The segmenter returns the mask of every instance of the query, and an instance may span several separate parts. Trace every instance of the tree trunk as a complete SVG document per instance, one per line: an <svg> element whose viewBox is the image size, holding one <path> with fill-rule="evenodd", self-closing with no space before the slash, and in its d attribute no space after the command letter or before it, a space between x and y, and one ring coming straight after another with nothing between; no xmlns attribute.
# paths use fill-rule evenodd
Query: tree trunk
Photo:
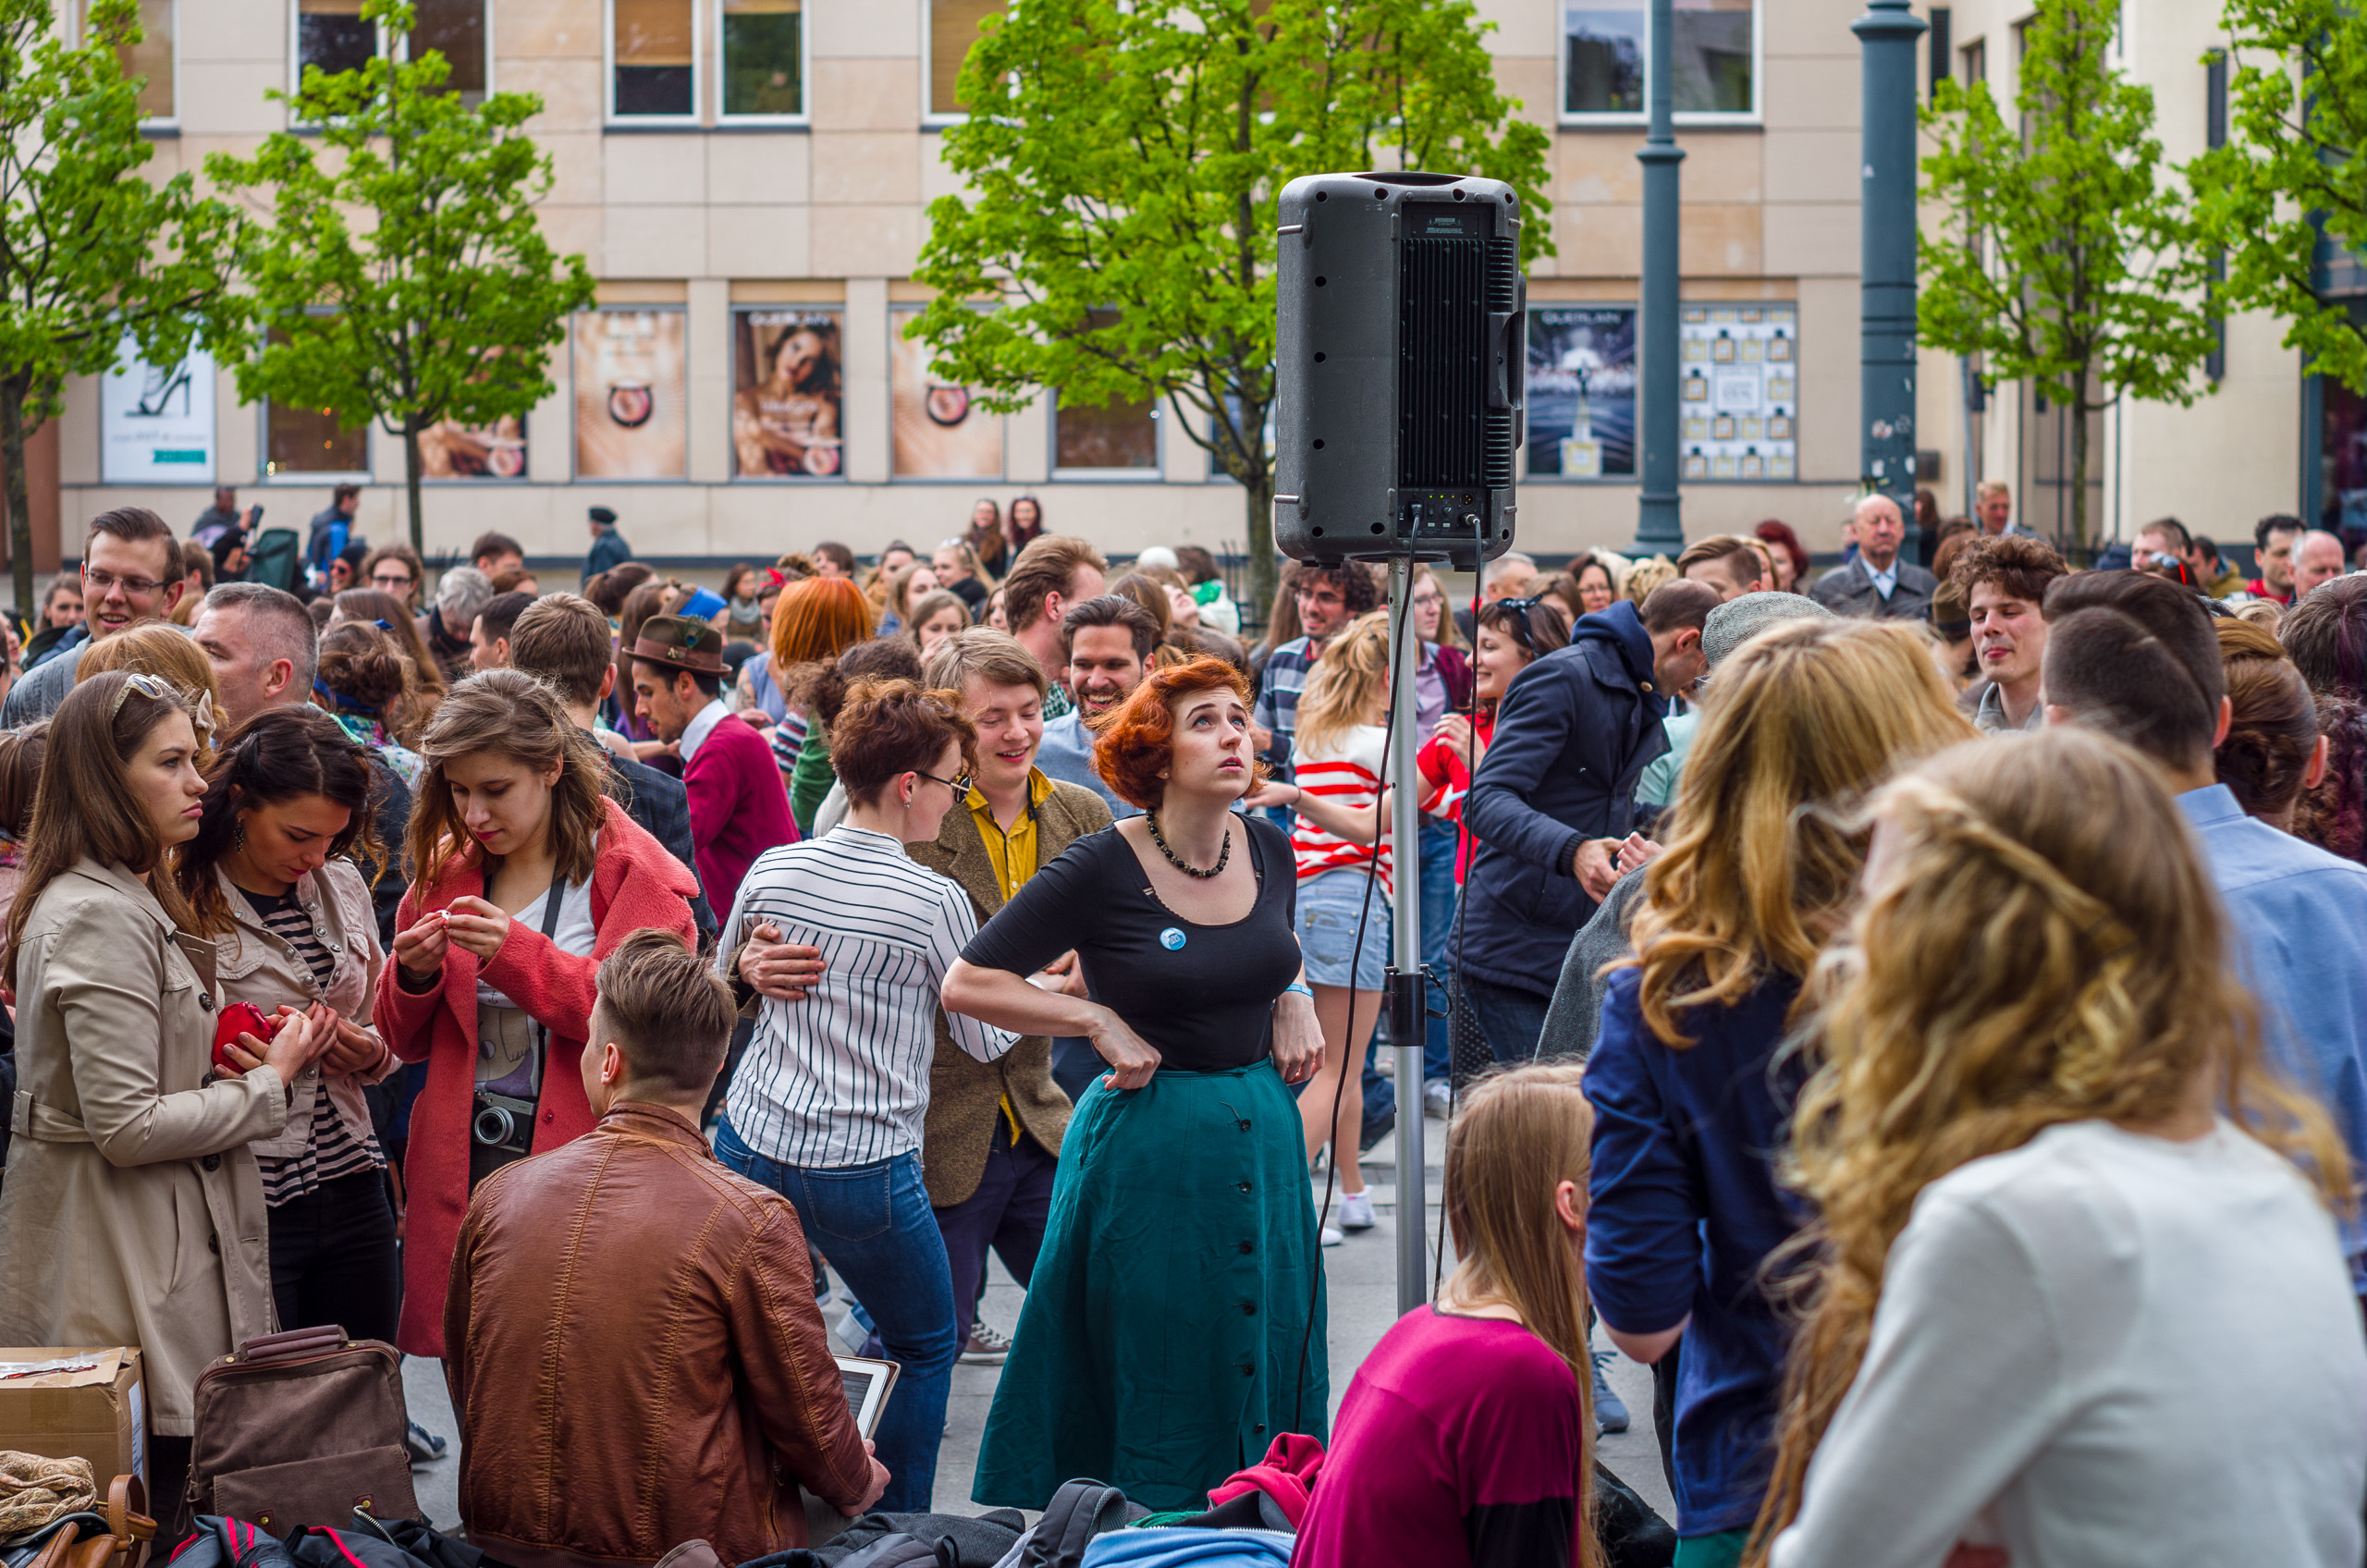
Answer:
<svg viewBox="0 0 2367 1568"><path fill-rule="evenodd" d="M29 626L34 616L34 570L26 466L26 438L23 413L30 389L20 376L0 381L0 462L6 469L5 496L0 496L0 506L5 511L18 619Z"/></svg>
<svg viewBox="0 0 2367 1568"><path fill-rule="evenodd" d="M1270 465L1266 465L1255 479L1242 482L1245 508L1245 548L1248 559L1248 592L1255 604L1251 606L1261 622L1269 621L1280 578L1273 538L1273 508L1274 481Z"/></svg>
<svg viewBox="0 0 2367 1568"><path fill-rule="evenodd" d="M403 433L408 505L409 537L411 549L424 559L422 484L422 464L418 428L408 420Z"/></svg>

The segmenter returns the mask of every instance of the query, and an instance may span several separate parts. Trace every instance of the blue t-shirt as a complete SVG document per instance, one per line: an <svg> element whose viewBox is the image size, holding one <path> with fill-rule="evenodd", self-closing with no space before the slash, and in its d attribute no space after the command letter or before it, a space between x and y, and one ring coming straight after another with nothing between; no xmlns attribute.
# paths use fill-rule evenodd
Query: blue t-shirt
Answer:
<svg viewBox="0 0 2367 1568"><path fill-rule="evenodd" d="M1772 1159L1784 1138L1800 1076L1796 1067L1770 1076L1799 982L1785 974L1769 977L1737 1006L1687 1010L1676 1017L1696 1043L1675 1049L1657 1038L1639 1013L1637 973L1630 968L1612 978L1584 1084L1596 1113L1585 1267L1589 1292L1603 1322L1625 1332L1650 1335L1691 1319L1680 1344L1673 1452L1678 1534L1690 1537L1748 1527L1757 1515L1770 1472L1786 1337L1760 1284L1763 1260L1797 1230L1800 1217L1775 1188Z"/></svg>

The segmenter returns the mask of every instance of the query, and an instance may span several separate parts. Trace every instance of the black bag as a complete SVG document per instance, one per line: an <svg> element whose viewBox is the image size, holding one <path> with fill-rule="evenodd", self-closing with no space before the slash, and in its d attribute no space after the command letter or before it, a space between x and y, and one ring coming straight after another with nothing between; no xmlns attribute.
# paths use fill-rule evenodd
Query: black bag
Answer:
<svg viewBox="0 0 2367 1568"><path fill-rule="evenodd" d="M1674 1530L1632 1489L1598 1461L1593 1464L1595 1488L1594 1531L1611 1568L1671 1568L1679 1538Z"/></svg>
<svg viewBox="0 0 2367 1568"><path fill-rule="evenodd" d="M1071 1479L1059 1488L1029 1537L1020 1558L1020 1568L1080 1568L1087 1543L1096 1536L1125 1526L1151 1512L1129 1501L1120 1489L1091 1479Z"/></svg>

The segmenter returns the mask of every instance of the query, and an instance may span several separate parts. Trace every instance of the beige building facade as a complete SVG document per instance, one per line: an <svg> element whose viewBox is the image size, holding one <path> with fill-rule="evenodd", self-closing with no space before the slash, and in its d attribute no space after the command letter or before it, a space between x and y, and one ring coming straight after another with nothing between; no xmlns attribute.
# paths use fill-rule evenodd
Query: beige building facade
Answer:
<svg viewBox="0 0 2367 1568"><path fill-rule="evenodd" d="M2197 534L2250 549L2258 519L2286 512L2333 525L2349 509L2367 527L2367 466L2359 401L2302 374L2301 355L2282 346L2283 323L2255 312L2225 323L2223 349L2194 383L2201 394L2191 406L2125 401L2093 417L2088 476L2090 534L2100 542L2129 541L2147 521L2175 515ZM1975 391L1956 356L1925 350L1919 368L1919 446L1940 451L1942 477L1932 485L1945 515L1969 509L1971 484L1987 476L2014 486L2018 518L2050 536L2067 524L2070 494L2067 417L2024 386L2010 384ZM2187 164L2226 133L2227 68L2209 57L2226 47L2217 4L2185 0L2123 6L2114 63L2152 90L2165 166ZM1949 7L1918 7L1936 27L1926 69L1943 68L1960 81L1985 80L2007 116L2012 116L2028 0L1958 0Z"/></svg>
<svg viewBox="0 0 2367 1568"><path fill-rule="evenodd" d="M757 560L828 537L867 553L898 537L925 548L959 530L977 496L1038 496L1049 527L1085 532L1119 554L1156 543L1241 547L1243 501L1164 410L1066 408L1049 388L1022 413L990 417L938 380L901 330L926 292L910 280L931 200L957 190L939 155L960 52L995 0L422 0L420 32L452 56L462 91L531 90L546 104L532 129L557 166L541 218L557 245L585 255L601 292L553 363L556 390L518 429L438 432L425 508L430 551L455 550L485 528L515 533L538 558L581 554L588 506L610 506L639 552L685 564ZM1858 0L1678 0L1674 50L1684 200L1686 531L1692 536L1778 517L1828 550L1858 485ZM1530 400L1519 542L1546 556L1628 541L1635 526L1633 349L1640 237L1645 0L1480 0L1501 84L1551 137L1552 255L1531 272ZM60 532L70 557L89 515L137 502L186 525L222 483L300 529L341 480L365 484L360 531L377 540L401 536L401 446L382 433L340 433L309 411L241 405L228 374L200 361L78 381L53 432ZM214 150L245 151L288 120L265 92L288 87L306 60L335 68L381 46L351 0L143 0L153 40L141 52L160 172L196 167ZM2176 454L2237 399L2226 396L2156 434L2133 424L2122 456L2132 472ZM1963 428L1946 362L1927 360L1925 424ZM2295 378L2265 365L2245 373L2281 386L2289 444ZM1965 447L1931 440L1951 495ZM1994 420L1978 432L1983 461L2012 436Z"/></svg>

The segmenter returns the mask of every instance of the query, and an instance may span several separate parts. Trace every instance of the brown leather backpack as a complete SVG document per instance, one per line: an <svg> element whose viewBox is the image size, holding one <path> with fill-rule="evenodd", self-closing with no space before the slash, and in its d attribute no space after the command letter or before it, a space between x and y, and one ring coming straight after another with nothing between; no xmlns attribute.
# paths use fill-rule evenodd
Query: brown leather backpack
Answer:
<svg viewBox="0 0 2367 1568"><path fill-rule="evenodd" d="M141 1511L146 1506L144 1486L135 1476L120 1475L114 1477L108 1491L103 1521L90 1513L73 1513L57 1522L25 1568L141 1568L157 1524Z"/></svg>
<svg viewBox="0 0 2367 1568"><path fill-rule="evenodd" d="M282 1537L309 1525L346 1526L357 1507L381 1519L423 1519L415 1498L406 1441L407 1415L398 1352L385 1341L351 1341L341 1328L322 1326L252 1339L201 1374L194 1388L195 1428L186 1499L191 1512L246 1521Z"/></svg>

